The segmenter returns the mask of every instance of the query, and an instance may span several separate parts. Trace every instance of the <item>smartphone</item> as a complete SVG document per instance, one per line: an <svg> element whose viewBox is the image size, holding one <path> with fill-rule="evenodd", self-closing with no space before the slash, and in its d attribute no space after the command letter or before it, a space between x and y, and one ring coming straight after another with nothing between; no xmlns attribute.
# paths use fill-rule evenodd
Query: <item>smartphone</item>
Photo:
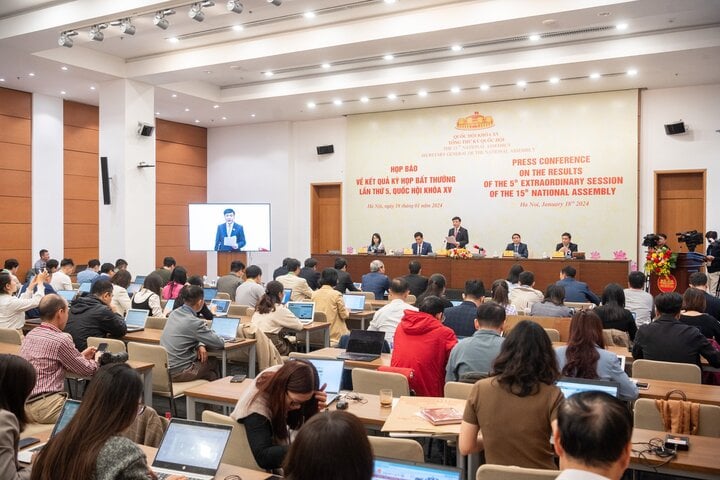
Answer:
<svg viewBox="0 0 720 480"><path fill-rule="evenodd" d="M247 377L246 375L240 374L241 375L236 375L231 378L230 383L240 383L244 381Z"/></svg>
<svg viewBox="0 0 720 480"><path fill-rule="evenodd" d="M18 446L18 450L20 450L29 446L40 442L40 439L33 437L26 437L28 438L23 438L19 440Z"/></svg>
<svg viewBox="0 0 720 480"><path fill-rule="evenodd" d="M106 351L108 347L108 343L104 342L103 342L98 345L97 352L104 352Z"/></svg>
<svg viewBox="0 0 720 480"><path fill-rule="evenodd" d="M636 384L639 390L646 390L649 388L649 384L645 382L637 382Z"/></svg>

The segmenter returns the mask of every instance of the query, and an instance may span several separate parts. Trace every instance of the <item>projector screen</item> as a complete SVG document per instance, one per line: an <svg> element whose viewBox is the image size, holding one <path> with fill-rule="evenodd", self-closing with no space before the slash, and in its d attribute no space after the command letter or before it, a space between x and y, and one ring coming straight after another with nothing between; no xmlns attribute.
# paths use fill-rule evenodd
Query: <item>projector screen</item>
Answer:
<svg viewBox="0 0 720 480"><path fill-rule="evenodd" d="M241 204L219 203L217 204L189 204L189 232L190 238L189 245L191 251L271 251L270 237L270 204Z"/></svg>

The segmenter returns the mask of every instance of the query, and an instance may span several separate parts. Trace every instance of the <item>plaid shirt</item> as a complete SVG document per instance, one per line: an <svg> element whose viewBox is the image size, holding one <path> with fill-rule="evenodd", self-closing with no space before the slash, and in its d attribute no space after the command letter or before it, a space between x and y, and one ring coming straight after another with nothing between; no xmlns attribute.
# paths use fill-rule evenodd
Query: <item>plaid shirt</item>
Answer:
<svg viewBox="0 0 720 480"><path fill-rule="evenodd" d="M86 360L75 347L71 336L59 330L56 326L45 322L30 331L25 338L21 346L20 355L31 363L37 372L36 385L31 393L30 398L47 393L62 392L63 384L66 370L81 376L91 376L98 370L98 364L93 360Z"/></svg>

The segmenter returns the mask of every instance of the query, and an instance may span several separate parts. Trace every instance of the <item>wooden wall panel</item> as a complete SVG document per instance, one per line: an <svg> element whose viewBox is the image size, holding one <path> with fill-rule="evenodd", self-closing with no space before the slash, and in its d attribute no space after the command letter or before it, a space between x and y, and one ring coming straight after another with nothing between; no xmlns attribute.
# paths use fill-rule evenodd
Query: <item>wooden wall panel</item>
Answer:
<svg viewBox="0 0 720 480"><path fill-rule="evenodd" d="M0 88L0 177L3 181L3 187L0 191L0 230L3 234L3 239L0 243L0 263L9 258L16 258L20 264L19 271L23 272L32 267L33 257L31 250L31 225L32 221L31 210L32 206L31 193L31 129L32 95L26 92ZM20 278L25 276L21 273Z"/></svg>
<svg viewBox="0 0 720 480"><path fill-rule="evenodd" d="M207 199L207 131L203 128L160 120L156 121L156 264L159 265L166 256L173 256L179 266L184 266L190 274L203 275L206 271L207 256L205 252L193 252L189 251L188 208L188 203L204 203Z"/></svg>
<svg viewBox="0 0 720 480"><path fill-rule="evenodd" d="M99 170L99 109L95 106L65 101L64 108L64 256L72 258L79 265L91 258L99 258L99 186L98 182Z"/></svg>

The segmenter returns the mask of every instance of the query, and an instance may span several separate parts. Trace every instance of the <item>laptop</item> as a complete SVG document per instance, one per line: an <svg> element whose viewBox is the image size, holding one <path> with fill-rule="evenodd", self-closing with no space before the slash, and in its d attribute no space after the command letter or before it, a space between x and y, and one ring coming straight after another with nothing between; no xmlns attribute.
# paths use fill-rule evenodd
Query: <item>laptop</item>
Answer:
<svg viewBox="0 0 720 480"><path fill-rule="evenodd" d="M211 329L220 337L227 342L235 341L237 337L237 329L240 322L240 318L218 317L214 317Z"/></svg>
<svg viewBox="0 0 720 480"><path fill-rule="evenodd" d="M125 321L127 328L127 332L135 332L144 330L147 318L149 314L149 310L139 309L130 309L126 312Z"/></svg>
<svg viewBox="0 0 720 480"><path fill-rule="evenodd" d="M419 463L376 457L374 461L373 474L372 479L377 480L400 479L398 480L413 479L454 480L460 480L462 477L462 470L458 468L429 463Z"/></svg>
<svg viewBox="0 0 720 480"><path fill-rule="evenodd" d="M204 293L204 301L206 302L210 302L216 296L218 291L217 288L203 287Z"/></svg>
<svg viewBox="0 0 720 480"><path fill-rule="evenodd" d="M62 431L74 416L80 406L81 402L77 400L67 399L64 404L57 421L51 433L50 438L52 438ZM45 446L47 442L44 442L31 448L28 448L19 452L17 457L19 462L30 463L32 459L33 454L40 451Z"/></svg>
<svg viewBox="0 0 720 480"><path fill-rule="evenodd" d="M137 275L132 283L141 285L145 283L144 282L146 278L146 276L142 275Z"/></svg>
<svg viewBox="0 0 720 480"><path fill-rule="evenodd" d="M167 300L163 310L164 315L166 316L171 312L173 311L174 307L175 299L169 299L171 300Z"/></svg>
<svg viewBox="0 0 720 480"><path fill-rule="evenodd" d="M359 290L361 290L362 285L361 282L353 282L354 287Z"/></svg>
<svg viewBox="0 0 720 480"><path fill-rule="evenodd" d="M307 360L314 365L318 373L320 386L326 384L325 392L327 396L326 404L329 405L339 397L339 393L342 381L342 376L344 368L344 363L342 360L330 359L308 358Z"/></svg>
<svg viewBox="0 0 720 480"><path fill-rule="evenodd" d="M57 291L58 295L59 295L64 298L67 302L71 302L75 297L77 295L77 291L73 290L59 290L61 291Z"/></svg>
<svg viewBox="0 0 720 480"><path fill-rule="evenodd" d="M284 291L282 301L281 303L285 305L291 300L292 289L290 288L284 288Z"/></svg>
<svg viewBox="0 0 720 480"><path fill-rule="evenodd" d="M452 305L454 306L458 306L462 304L462 301L460 300L451 300Z"/></svg>
<svg viewBox="0 0 720 480"><path fill-rule="evenodd" d="M287 308L299 319L301 323L308 324L313 322L315 307L315 302L295 302L291 301L287 303Z"/></svg>
<svg viewBox="0 0 720 480"><path fill-rule="evenodd" d="M567 398L577 393L588 391L602 391L616 397L618 396L619 383L610 381L583 379L566 377L562 377L555 383L561 390L565 398Z"/></svg>
<svg viewBox="0 0 720 480"><path fill-rule="evenodd" d="M231 300L225 299L221 299L213 298L210 302L210 306L215 305L216 309L214 316L227 316L231 302Z"/></svg>
<svg viewBox="0 0 720 480"><path fill-rule="evenodd" d="M346 306L351 313L357 313L361 312L365 310L365 304L366 298L364 295L350 294L343 294L343 300Z"/></svg>
<svg viewBox="0 0 720 480"><path fill-rule="evenodd" d="M161 479L168 475L183 475L189 479L212 480L216 474L232 431L232 426L205 423L173 418L170 423L162 439L151 468Z"/></svg>
<svg viewBox="0 0 720 480"><path fill-rule="evenodd" d="M380 358L385 337L385 333L381 331L351 330L348 341L346 351L336 357L339 359L362 361L371 361Z"/></svg>
<svg viewBox="0 0 720 480"><path fill-rule="evenodd" d="M127 288L128 295L131 296L138 292L142 287L142 284L130 284Z"/></svg>
<svg viewBox="0 0 720 480"><path fill-rule="evenodd" d="M78 289L78 292L81 293L89 293L92 285L91 282L84 282L86 283L81 283Z"/></svg>

